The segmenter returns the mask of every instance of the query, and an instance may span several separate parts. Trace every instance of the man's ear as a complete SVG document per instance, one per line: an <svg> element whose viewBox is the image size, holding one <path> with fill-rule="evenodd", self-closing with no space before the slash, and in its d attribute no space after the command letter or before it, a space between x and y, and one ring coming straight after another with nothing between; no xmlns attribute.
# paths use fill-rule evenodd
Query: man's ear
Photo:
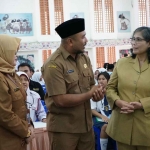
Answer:
<svg viewBox="0 0 150 150"><path fill-rule="evenodd" d="M74 45L73 44L73 39L72 38L68 38L67 41L67 42L69 45L70 46Z"/></svg>
<svg viewBox="0 0 150 150"><path fill-rule="evenodd" d="M148 43L149 45L149 49L150 47L150 41Z"/></svg>

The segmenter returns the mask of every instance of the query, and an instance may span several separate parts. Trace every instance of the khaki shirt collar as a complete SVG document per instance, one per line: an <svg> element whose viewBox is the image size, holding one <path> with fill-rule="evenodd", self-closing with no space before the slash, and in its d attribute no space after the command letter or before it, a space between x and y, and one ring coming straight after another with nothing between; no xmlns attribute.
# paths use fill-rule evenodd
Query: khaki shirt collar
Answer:
<svg viewBox="0 0 150 150"><path fill-rule="evenodd" d="M65 58L63 59L67 59L70 55L71 56L69 52L65 50L63 46L61 45L60 44L60 48L59 48L61 52L63 57Z"/></svg>
<svg viewBox="0 0 150 150"><path fill-rule="evenodd" d="M146 59L146 60L143 64L141 68L140 69L138 58L136 57L135 59L131 58L129 62L133 64L132 65L133 69L140 73L141 72L142 72L148 69L149 67L148 59Z"/></svg>

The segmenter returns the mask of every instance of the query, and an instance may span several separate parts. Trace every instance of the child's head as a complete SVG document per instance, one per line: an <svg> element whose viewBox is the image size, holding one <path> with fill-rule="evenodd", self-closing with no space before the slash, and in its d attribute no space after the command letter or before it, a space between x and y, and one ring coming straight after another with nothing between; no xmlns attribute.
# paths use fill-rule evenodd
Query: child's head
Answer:
<svg viewBox="0 0 150 150"><path fill-rule="evenodd" d="M100 84L104 87L106 87L108 82L110 78L110 75L106 72L102 72L100 73L99 73L97 78L98 84Z"/></svg>
<svg viewBox="0 0 150 150"><path fill-rule="evenodd" d="M29 86L29 79L28 75L24 72L19 71L18 73L17 71L17 75L19 75L21 79L21 81L25 89L26 92Z"/></svg>

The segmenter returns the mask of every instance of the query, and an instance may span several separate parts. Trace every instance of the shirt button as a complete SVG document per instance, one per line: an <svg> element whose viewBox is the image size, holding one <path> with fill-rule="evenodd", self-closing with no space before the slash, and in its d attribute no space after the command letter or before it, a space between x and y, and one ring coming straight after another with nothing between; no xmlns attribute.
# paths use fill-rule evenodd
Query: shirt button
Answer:
<svg viewBox="0 0 150 150"><path fill-rule="evenodd" d="M133 95L135 95L135 92L132 92Z"/></svg>

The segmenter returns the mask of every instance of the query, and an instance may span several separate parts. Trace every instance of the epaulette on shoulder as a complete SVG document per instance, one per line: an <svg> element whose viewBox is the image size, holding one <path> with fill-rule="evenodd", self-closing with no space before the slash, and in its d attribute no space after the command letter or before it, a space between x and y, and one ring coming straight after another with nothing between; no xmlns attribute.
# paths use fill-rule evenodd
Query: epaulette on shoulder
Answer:
<svg viewBox="0 0 150 150"><path fill-rule="evenodd" d="M57 49L51 56L51 61L53 61L58 57L59 57L61 53L59 49Z"/></svg>

